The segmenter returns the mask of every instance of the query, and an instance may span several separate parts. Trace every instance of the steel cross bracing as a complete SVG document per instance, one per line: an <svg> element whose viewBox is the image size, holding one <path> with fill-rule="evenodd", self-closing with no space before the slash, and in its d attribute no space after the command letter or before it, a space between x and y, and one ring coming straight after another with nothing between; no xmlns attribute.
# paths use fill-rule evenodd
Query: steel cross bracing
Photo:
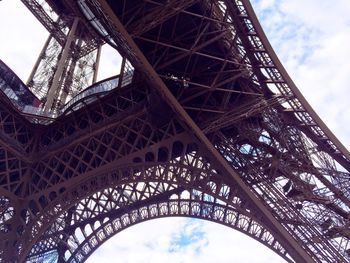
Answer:
<svg viewBox="0 0 350 263"><path fill-rule="evenodd" d="M79 19L82 14L78 9L75 3L71 1L61 1L58 3L54 1L44 1L40 2L36 0L22 0L25 5L49 32L49 36L27 81L28 86L41 100L46 111L54 111L58 109L78 93L96 81L100 52L100 48L103 42L100 36L95 33L90 24Z"/></svg>
<svg viewBox="0 0 350 263"><path fill-rule="evenodd" d="M71 110L47 126L32 125L17 112L5 95L1 92L1 142L0 254L3 261L57 262L82 262L110 237L129 226L153 218L182 215L214 221L236 229L258 240L290 262L348 262L349 238L349 154L312 110L291 81L279 62L262 31L249 3L245 1L130 1L79 0L79 6L91 12L97 31L126 58L132 63L136 70L131 85L118 87L104 96L97 96L89 104L85 99L70 106ZM57 13L60 8L48 1Z"/></svg>
<svg viewBox="0 0 350 263"><path fill-rule="evenodd" d="M67 27L69 28L71 23L73 22L73 18L81 15L81 11L79 11L76 5L70 1L63 1L59 4L49 0L47 1L27 0L22 0L22 2L32 13L38 20L48 31L56 40L62 47L66 43L67 35ZM85 42L80 48L80 52L79 56L83 57L92 51L98 48L101 43L100 37L96 33L91 30L91 26L87 23L84 23L85 30L83 29L85 36Z"/></svg>

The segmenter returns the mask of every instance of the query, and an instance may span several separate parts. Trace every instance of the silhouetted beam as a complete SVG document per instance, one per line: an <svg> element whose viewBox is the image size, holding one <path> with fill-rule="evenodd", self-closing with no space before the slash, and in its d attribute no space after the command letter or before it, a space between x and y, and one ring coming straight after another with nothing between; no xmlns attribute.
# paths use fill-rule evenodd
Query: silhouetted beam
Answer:
<svg viewBox="0 0 350 263"><path fill-rule="evenodd" d="M41 5L35 0L21 0L23 4L27 7L40 22L48 31L59 43L62 47L65 44L67 37L65 33L61 29L57 22L52 19L45 11ZM81 47L79 53L76 57L80 58L85 56L96 49L103 44L103 40L94 36L91 36L91 39L87 40L85 44Z"/></svg>
<svg viewBox="0 0 350 263"><path fill-rule="evenodd" d="M64 45L66 38L66 36L57 25L57 23L50 18L52 17L49 16L38 2L34 0L21 0L23 4L27 7L40 22L55 38L61 45Z"/></svg>
<svg viewBox="0 0 350 263"><path fill-rule="evenodd" d="M206 149L213 160L221 168L223 173L227 174L236 184L238 189L242 191L242 195L251 203L252 209L256 209L257 213L260 213L270 224L272 231L275 232L282 244L292 251L295 260L299 262L313 262L311 257L302 247L287 231L278 221L261 201L254 194L236 172L232 168L223 157L216 149L206 136L187 113L172 94L160 77L153 68L120 21L109 5L106 0L97 0L99 5L109 23L110 29L113 33L113 38L120 46L122 53L126 54L130 57L130 61L135 65L135 67L143 71L148 78L148 83L160 93L162 97L174 111L184 123L193 133L199 140Z"/></svg>
<svg viewBox="0 0 350 263"><path fill-rule="evenodd" d="M164 22L192 5L199 0L173 0L171 1L166 1L166 4L157 7L151 12L141 18L141 20L137 20L128 27L128 30L132 36L139 36ZM145 1L151 3L154 1ZM154 2L158 5L160 3Z"/></svg>
<svg viewBox="0 0 350 263"><path fill-rule="evenodd" d="M162 42L150 39L143 37L138 37L136 38L153 44L155 44L160 45L169 48L184 52L184 54L176 57L172 60L169 62L165 63L165 65L160 65L160 68L163 68L171 63L173 63L187 56L189 56L193 54L200 56L218 61L223 62L229 63L235 65L240 65L237 61L231 60L224 57L215 56L213 55L197 51L199 50L210 44L223 37L226 33L227 32L221 32L223 33L219 34L213 38L201 44L190 49L185 48Z"/></svg>
<svg viewBox="0 0 350 263"><path fill-rule="evenodd" d="M295 112L295 118L299 118L306 125L310 123L317 123L317 127L313 125L302 128L309 138L319 145L321 150L326 152L341 164L345 168L350 172L350 153L329 129L313 109L296 86L282 65L274 51L261 27L249 1L241 1L251 21L254 28L250 30L261 42L261 44L266 51L265 53L271 60L269 67L265 67L266 72L274 72L278 75L280 75L279 79L283 81L278 84L283 85L282 93L287 96L290 95L294 95L294 99L287 100L292 107ZM235 9L231 3L226 5L239 29L237 32L247 50L251 50L247 54L251 61L254 61L253 65L260 65L258 66L254 66L253 70L259 79L265 79L262 73L256 68L261 68L263 64L258 60L252 44L248 37L246 19L244 16L240 16L232 15L235 13ZM273 83L277 83L276 79Z"/></svg>

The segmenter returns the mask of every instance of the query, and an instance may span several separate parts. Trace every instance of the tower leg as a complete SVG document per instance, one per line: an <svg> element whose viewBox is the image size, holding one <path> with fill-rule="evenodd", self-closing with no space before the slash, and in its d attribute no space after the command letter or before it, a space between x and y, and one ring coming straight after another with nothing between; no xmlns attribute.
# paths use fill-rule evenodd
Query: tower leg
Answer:
<svg viewBox="0 0 350 263"><path fill-rule="evenodd" d="M34 77L37 71L42 60L46 55L46 50L48 49L49 45L52 40L53 36L50 34L45 43L33 68L27 81L27 86L29 87L33 86Z"/></svg>
<svg viewBox="0 0 350 263"><path fill-rule="evenodd" d="M101 46L99 46L97 50L96 59L96 60L93 67L93 75L92 84L96 83L97 79L99 66L101 53Z"/></svg>
<svg viewBox="0 0 350 263"><path fill-rule="evenodd" d="M54 98L57 93L57 92L60 87L61 79L66 63L66 61L71 54L71 48L72 42L76 40L75 36L77 27L78 26L79 18L75 17L77 18L74 18L73 24L68 35L62 54L58 63L57 66L56 72L55 72L51 86L48 91L47 98L46 102L44 107L45 111L49 111L52 107L54 103Z"/></svg>

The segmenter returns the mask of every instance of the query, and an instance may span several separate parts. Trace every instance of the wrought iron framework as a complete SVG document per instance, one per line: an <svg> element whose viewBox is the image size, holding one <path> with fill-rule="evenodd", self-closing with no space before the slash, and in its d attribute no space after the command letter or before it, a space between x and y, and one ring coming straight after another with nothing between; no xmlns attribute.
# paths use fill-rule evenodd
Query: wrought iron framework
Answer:
<svg viewBox="0 0 350 263"><path fill-rule="evenodd" d="M27 84L30 89L40 98L46 111L52 111L58 109L81 91L96 81L97 71L99 62L100 48L103 42L99 36L91 29L89 23L80 20L81 13L71 4L68 1L63 5L50 1L40 3L36 0L21 0L26 6L49 32L49 36L28 79Z"/></svg>
<svg viewBox="0 0 350 263"><path fill-rule="evenodd" d="M248 1L244 0L208 1L106 0L50 1L45 2L56 15L56 20L43 11L43 7L34 1L23 1L51 33L45 52L53 41L61 47L58 52L65 52L73 21L79 21L89 36L85 55L96 49L103 40L115 47L124 59L121 74L117 77L96 84L83 92L62 108L58 118L45 123L42 116L28 117L20 103L28 92L24 89L18 92L16 77L7 67L1 65L0 152L0 255L3 262L46 262L51 260L61 262L83 262L106 240L120 231L134 224L155 218L180 215L214 221L245 233L273 250L288 262L350 262L349 223L350 196L349 189L350 154L328 129L305 100L286 73L269 44ZM17 97L9 97L9 91L13 91ZM77 64L69 62L74 71ZM69 84L75 92L80 90ZM60 65L58 58L52 62Z"/></svg>

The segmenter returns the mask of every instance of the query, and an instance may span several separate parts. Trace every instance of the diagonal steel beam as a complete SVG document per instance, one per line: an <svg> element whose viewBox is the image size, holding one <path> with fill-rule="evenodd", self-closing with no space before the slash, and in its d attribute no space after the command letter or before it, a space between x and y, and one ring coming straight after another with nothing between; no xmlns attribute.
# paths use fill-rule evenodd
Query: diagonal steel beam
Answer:
<svg viewBox="0 0 350 263"><path fill-rule="evenodd" d="M64 45L66 38L66 36L64 32L58 27L56 22L52 20L52 19L45 11L39 3L35 0L21 0L22 2L31 12L40 22L54 37L61 45Z"/></svg>
<svg viewBox="0 0 350 263"><path fill-rule="evenodd" d="M169 19L197 2L199 0L173 0L171 1L167 1L166 5L157 6L153 11L142 17L141 21L139 20L135 21L128 29L131 35L136 36L142 35L144 33L161 24L165 21Z"/></svg>
<svg viewBox="0 0 350 263"><path fill-rule="evenodd" d="M264 49L266 50L273 63L272 68L281 75L282 82L279 84L285 84L287 87L286 92L280 92L283 94L290 92L295 96L295 101L298 103L292 103L292 99L288 102L292 107L294 113L307 125L307 120L312 120L318 125L316 126L303 127L305 132L315 143L319 145L322 150L326 152L349 171L350 169L350 153L342 143L338 139L316 113L292 80L275 53L258 21L251 4L248 0L243 0L241 1L254 27L255 35L259 37ZM242 31L240 32L241 40L250 48L251 44L242 26L241 25ZM227 6L234 19L235 11L232 2L227 0ZM250 50L247 54L253 62L255 59L254 50ZM244 20L243 16L237 16L236 22L239 23L239 20ZM259 75L259 71L257 69L253 68L257 75ZM268 66L263 66L268 71ZM262 63L255 63L258 65Z"/></svg>
<svg viewBox="0 0 350 263"><path fill-rule="evenodd" d="M55 22L51 16L46 12L40 3L36 0L21 0L22 2L29 10L38 20L48 31L57 41L62 47L64 46L68 36L63 32L59 24L60 18ZM103 40L98 37L92 35L92 39L88 39L79 49L80 49L79 53L76 57L80 58L85 56L96 49L103 44ZM74 45L77 49L79 48L75 45Z"/></svg>
<svg viewBox="0 0 350 263"><path fill-rule="evenodd" d="M170 61L160 66L162 67L159 68L164 68L164 67L181 59L187 56L189 56L193 54L222 62L224 62L229 63L234 65L238 65L238 62L225 58L208 54L203 52L201 52L197 51L208 45L216 41L224 36L226 32L222 32L222 33L201 44L190 49L185 48L170 44L163 42L158 41L143 37L138 37L138 39L154 44L156 44L184 52L184 54L176 57Z"/></svg>
<svg viewBox="0 0 350 263"><path fill-rule="evenodd" d="M124 50L131 55L131 60L138 69L144 72L148 79L148 83L158 91L164 99L184 123L193 133L206 149L216 164L223 172L231 177L238 187L243 193L254 209L270 223L270 227L274 231L281 241L285 248L293 252L294 258L297 262L313 262L312 258L306 252L302 247L286 230L276 219L264 204L258 199L244 182L223 157L211 143L203 132L196 124L183 108L172 94L168 88L158 75L136 44L129 33L126 30L112 10L106 0L97 0L102 10L109 22L110 29L118 36L123 38L116 41L123 41L123 46L120 46L128 49Z"/></svg>

